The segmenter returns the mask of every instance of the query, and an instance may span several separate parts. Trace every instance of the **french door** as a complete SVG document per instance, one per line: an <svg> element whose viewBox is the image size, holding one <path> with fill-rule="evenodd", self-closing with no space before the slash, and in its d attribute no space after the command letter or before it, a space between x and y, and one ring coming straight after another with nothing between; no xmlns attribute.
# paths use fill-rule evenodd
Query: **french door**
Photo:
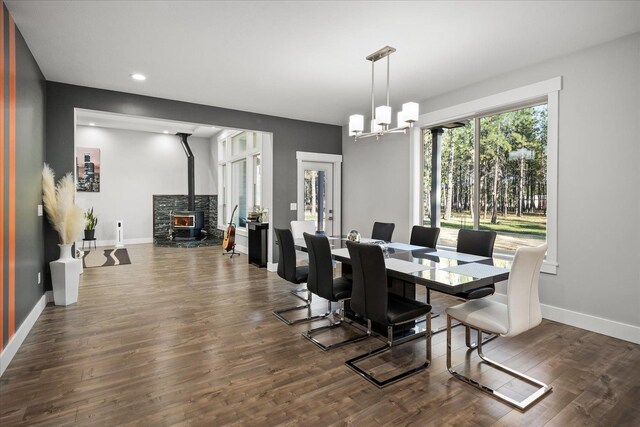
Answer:
<svg viewBox="0 0 640 427"><path fill-rule="evenodd" d="M340 235L340 227L339 209L340 201L340 178L341 156L335 156L340 158L340 162L330 161L317 161L313 159L309 160L298 158L298 181L297 220L309 220L314 221L317 231L323 231L328 235ZM303 153L310 155L315 153Z"/></svg>

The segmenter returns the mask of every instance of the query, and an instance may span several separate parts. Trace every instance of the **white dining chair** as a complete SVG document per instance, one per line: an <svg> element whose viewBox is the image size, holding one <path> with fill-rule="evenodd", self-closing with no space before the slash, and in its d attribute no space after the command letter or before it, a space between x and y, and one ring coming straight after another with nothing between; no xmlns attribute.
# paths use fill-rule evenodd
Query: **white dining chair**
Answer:
<svg viewBox="0 0 640 427"><path fill-rule="evenodd" d="M303 235L305 232L309 234L315 234L316 230L315 222L310 220L296 220L290 222L290 225L294 240L295 239L303 239L304 237Z"/></svg>
<svg viewBox="0 0 640 427"><path fill-rule="evenodd" d="M316 230L315 222L307 220L295 220L290 222L290 228L294 239L304 239L303 233L315 234ZM309 260L308 254L302 251L296 250L296 266L303 266L308 264ZM306 288L298 288L291 291L293 295L305 301L307 299L302 295L298 295L301 293L306 294L307 290Z"/></svg>
<svg viewBox="0 0 640 427"><path fill-rule="evenodd" d="M507 288L507 304L501 303L489 298L483 298L469 301L446 309L447 317L447 368L454 377L469 384L518 409L524 411L553 389L552 387L485 357L482 350L482 332L498 334L504 337L512 337L520 334L539 325L542 319L538 290L540 270L547 248L547 244L532 248L520 248L516 251L509 277ZM538 387L536 391L520 402L459 373L452 368L451 357L451 322L452 318L457 320L464 325L474 329L478 332L477 351L482 361L513 376Z"/></svg>

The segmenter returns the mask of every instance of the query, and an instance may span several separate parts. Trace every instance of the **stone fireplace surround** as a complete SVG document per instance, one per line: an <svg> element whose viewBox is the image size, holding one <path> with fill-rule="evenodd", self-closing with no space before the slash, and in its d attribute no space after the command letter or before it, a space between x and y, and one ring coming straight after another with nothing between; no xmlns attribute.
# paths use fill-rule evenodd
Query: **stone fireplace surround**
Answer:
<svg viewBox="0 0 640 427"><path fill-rule="evenodd" d="M188 205L187 195L153 195L153 240L155 245L171 247L192 247L211 246L221 244L223 236L223 232L217 229L217 195L195 195L195 210L204 212L204 225L203 230L207 236L204 240L186 241L169 239L170 217L170 212L183 211L188 211Z"/></svg>

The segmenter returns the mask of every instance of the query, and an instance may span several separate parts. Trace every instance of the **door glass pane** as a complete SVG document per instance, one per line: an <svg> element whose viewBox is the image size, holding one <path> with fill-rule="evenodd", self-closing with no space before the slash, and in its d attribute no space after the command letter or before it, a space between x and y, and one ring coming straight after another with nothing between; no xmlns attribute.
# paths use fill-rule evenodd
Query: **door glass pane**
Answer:
<svg viewBox="0 0 640 427"><path fill-rule="evenodd" d="M253 166L254 168L253 175L254 183L253 181L254 201L254 205L258 206L262 206L261 195L262 176L261 175L262 170L261 163L261 155L259 154L254 156Z"/></svg>
<svg viewBox="0 0 640 427"><path fill-rule="evenodd" d="M464 228L473 229L474 151L474 121L467 121L464 126L451 129L444 129L441 138L441 229L439 244L456 246L458 230Z"/></svg>
<svg viewBox="0 0 640 427"><path fill-rule="evenodd" d="M498 234L495 245L496 252L513 252L518 246L536 246L546 241L547 159L547 104L484 117L480 119L481 136L480 140L481 172L480 229L495 230Z"/></svg>
<svg viewBox="0 0 640 427"><path fill-rule="evenodd" d="M234 217L238 219L233 221L236 223L239 228L246 227L247 207L247 193L246 170L247 163L246 158L232 163L232 194L231 192L232 209L238 204L238 209Z"/></svg>
<svg viewBox="0 0 640 427"><path fill-rule="evenodd" d="M304 170L304 220L314 220L318 231L326 231L326 219L327 215L326 208L326 172L321 170Z"/></svg>

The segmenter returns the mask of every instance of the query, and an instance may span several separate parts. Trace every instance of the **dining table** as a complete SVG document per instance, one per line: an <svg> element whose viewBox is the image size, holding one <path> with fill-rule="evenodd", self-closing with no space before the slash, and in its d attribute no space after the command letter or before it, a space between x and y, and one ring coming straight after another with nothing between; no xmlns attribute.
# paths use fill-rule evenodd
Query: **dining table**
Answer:
<svg viewBox="0 0 640 427"><path fill-rule="evenodd" d="M460 252L446 248L433 248L397 242L388 242L361 237L360 243L378 244L383 252L390 293L395 293L408 298L416 299L416 286L422 286L428 289L451 295L469 291L508 279L512 261L504 258L479 256ZM343 236L327 236L330 242L332 258L343 263L342 274L350 273L350 258L346 244L347 238ZM413 338L424 334L425 330L416 323L397 328L395 335ZM296 249L306 251L305 239L295 239Z"/></svg>
<svg viewBox="0 0 640 427"><path fill-rule="evenodd" d="M507 259L495 257L485 257L444 249L432 248L395 242L385 242L366 238L362 238L360 243L378 244L382 249L385 259L385 265L388 276L437 291L452 295L472 290L508 279L512 261ZM346 246L346 237L327 236L331 246L332 258L345 264L350 264L349 252ZM295 239L295 245L300 250L306 251L306 245L304 239Z"/></svg>

